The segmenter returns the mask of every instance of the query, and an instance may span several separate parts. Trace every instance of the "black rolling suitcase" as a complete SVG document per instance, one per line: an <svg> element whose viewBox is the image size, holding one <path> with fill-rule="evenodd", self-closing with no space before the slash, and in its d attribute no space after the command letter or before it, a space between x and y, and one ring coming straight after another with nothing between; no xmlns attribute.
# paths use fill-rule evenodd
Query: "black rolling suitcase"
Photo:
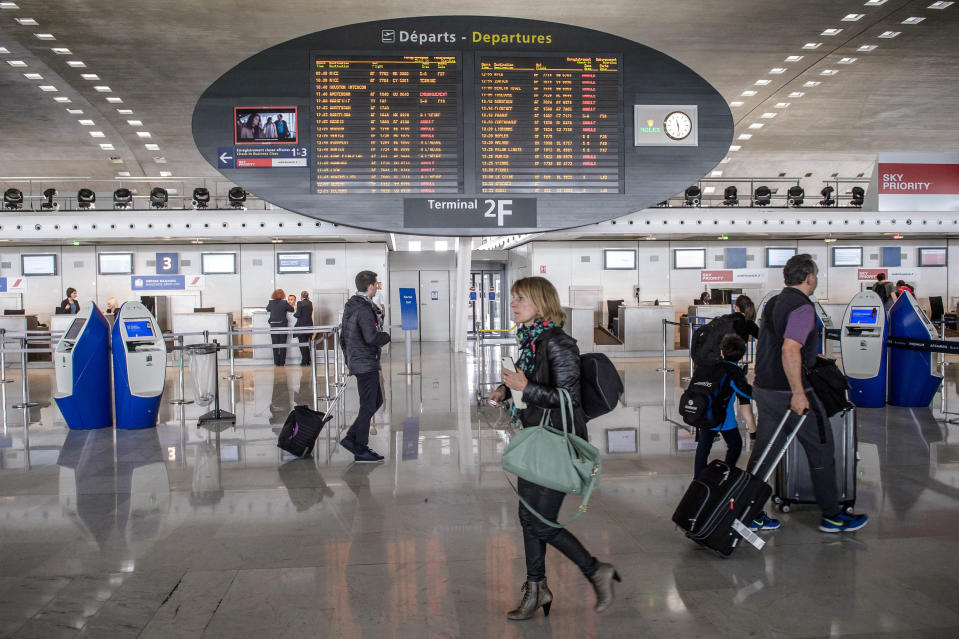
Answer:
<svg viewBox="0 0 959 639"><path fill-rule="evenodd" d="M855 408L848 408L834 415L829 419L834 441L836 478L840 502L844 510L852 510L856 502L857 450L857 429ZM808 460L799 441L793 441L787 449L782 461L776 469L776 487L773 500L781 512L790 512L792 504L814 504L816 500L810 474Z"/></svg>
<svg viewBox="0 0 959 639"><path fill-rule="evenodd" d="M291 411L282 428L278 438L277 446L282 449L298 457L305 457L311 454L318 436L326 422L332 420L332 414L328 415L315 411L304 405L298 405Z"/></svg>
<svg viewBox="0 0 959 639"><path fill-rule="evenodd" d="M690 485L672 517L673 522L686 532L686 536L696 542L713 550L724 557L728 557L743 538L760 550L766 543L748 528L749 523L758 516L773 491L767 481L808 415L800 416L790 429L784 443L777 443L793 411L787 411L766 448L761 455L751 472L729 466L720 460L713 460ZM773 459L767 466L763 466L767 458ZM759 477L759 471L764 468L765 472Z"/></svg>

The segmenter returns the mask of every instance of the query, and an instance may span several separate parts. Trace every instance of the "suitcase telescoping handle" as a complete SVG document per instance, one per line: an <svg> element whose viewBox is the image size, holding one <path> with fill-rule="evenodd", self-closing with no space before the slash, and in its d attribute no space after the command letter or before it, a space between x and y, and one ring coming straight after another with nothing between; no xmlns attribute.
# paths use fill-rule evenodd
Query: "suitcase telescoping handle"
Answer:
<svg viewBox="0 0 959 639"><path fill-rule="evenodd" d="M775 459L769 466L762 478L763 482L768 482L769 478L773 472L809 414L808 410L799 417L798 421L787 437L785 442L781 447L776 455ZM751 471L753 475L758 476L764 461L772 450L778 439L790 416L794 414L791 409L788 409L777 427L772 437L765 448Z"/></svg>

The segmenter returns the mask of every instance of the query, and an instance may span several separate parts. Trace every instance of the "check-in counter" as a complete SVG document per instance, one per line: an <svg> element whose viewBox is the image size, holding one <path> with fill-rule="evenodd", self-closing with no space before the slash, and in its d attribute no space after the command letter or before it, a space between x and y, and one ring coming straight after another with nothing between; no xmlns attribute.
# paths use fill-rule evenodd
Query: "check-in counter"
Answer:
<svg viewBox="0 0 959 639"><path fill-rule="evenodd" d="M652 351L658 351L662 350L663 327L663 320L673 321L675 310L671 305L644 305L634 306L628 305L618 308L619 317L620 337L624 343L625 352ZM668 331L668 349L673 349L673 333L671 325Z"/></svg>
<svg viewBox="0 0 959 639"><path fill-rule="evenodd" d="M595 352L594 331L594 307L572 307L564 306L563 309L567 317L566 325L564 326L564 330L577 341L580 352Z"/></svg>
<svg viewBox="0 0 959 639"><path fill-rule="evenodd" d="M689 306L687 312L689 317L707 318L710 319L731 313L733 308L728 304L722 304L720 305L695 305Z"/></svg>
<svg viewBox="0 0 959 639"><path fill-rule="evenodd" d="M50 329L52 333L57 333L62 334L66 332L73 323L76 316L74 315L52 315L50 318Z"/></svg>
<svg viewBox="0 0 959 639"><path fill-rule="evenodd" d="M252 334L253 355L252 359L273 362L272 349L264 347L272 345L270 333L263 332ZM251 327L258 331L270 329L269 321L269 313L265 310L255 310L250 313L251 321Z"/></svg>
<svg viewBox="0 0 959 639"><path fill-rule="evenodd" d="M229 338L227 332L232 324L232 313L212 313L174 313L172 319L172 333L190 333L206 331L210 331L210 342L217 340L224 348L229 344ZM185 335L183 340L184 345L203 343L203 335ZM229 360L229 351L225 348L218 353L219 360Z"/></svg>

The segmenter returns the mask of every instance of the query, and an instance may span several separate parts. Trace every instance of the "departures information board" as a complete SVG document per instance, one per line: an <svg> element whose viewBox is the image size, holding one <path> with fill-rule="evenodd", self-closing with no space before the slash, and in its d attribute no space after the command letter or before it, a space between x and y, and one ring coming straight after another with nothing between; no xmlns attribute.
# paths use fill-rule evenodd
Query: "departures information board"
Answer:
<svg viewBox="0 0 959 639"><path fill-rule="evenodd" d="M567 56L480 56L480 147L480 190L485 193L620 193L622 186L620 115L621 86L618 56L578 54Z"/></svg>
<svg viewBox="0 0 959 639"><path fill-rule="evenodd" d="M462 149L458 111L459 95L459 76L456 55L409 55L387 56L317 54L314 58L315 106L315 191L319 194L463 193Z"/></svg>

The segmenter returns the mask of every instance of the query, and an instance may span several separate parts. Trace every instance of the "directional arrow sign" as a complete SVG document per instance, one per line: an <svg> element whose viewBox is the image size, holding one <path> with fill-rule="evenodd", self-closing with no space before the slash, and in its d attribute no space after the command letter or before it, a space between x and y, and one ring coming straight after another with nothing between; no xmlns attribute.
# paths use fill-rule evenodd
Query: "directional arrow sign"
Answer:
<svg viewBox="0 0 959 639"><path fill-rule="evenodd" d="M235 151L234 147L218 147L218 168L235 168Z"/></svg>

